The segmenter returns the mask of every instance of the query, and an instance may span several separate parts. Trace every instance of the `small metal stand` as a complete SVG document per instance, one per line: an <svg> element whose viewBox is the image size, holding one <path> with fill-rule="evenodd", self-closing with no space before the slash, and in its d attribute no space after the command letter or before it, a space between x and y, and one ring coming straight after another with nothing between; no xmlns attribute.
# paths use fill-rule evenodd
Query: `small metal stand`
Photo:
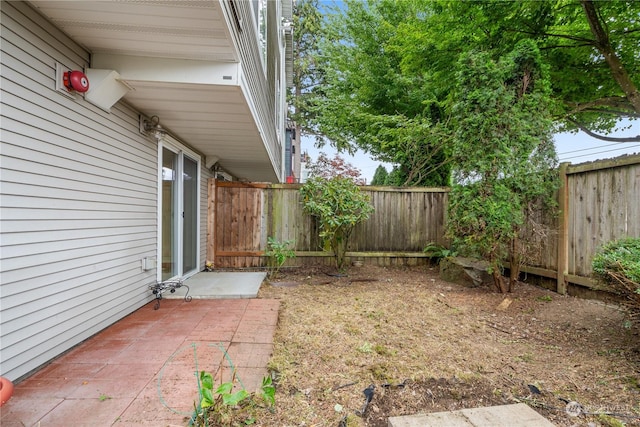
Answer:
<svg viewBox="0 0 640 427"><path fill-rule="evenodd" d="M183 287L187 287L187 291L184 297L184 302L190 302L192 299L192 297L188 295L190 291L189 286L183 284L182 280L176 280L170 281L160 282L149 286L149 288L156 297L156 302L154 306L154 310L158 310L160 306L160 301L164 293L168 291L171 293L175 293L176 289Z"/></svg>

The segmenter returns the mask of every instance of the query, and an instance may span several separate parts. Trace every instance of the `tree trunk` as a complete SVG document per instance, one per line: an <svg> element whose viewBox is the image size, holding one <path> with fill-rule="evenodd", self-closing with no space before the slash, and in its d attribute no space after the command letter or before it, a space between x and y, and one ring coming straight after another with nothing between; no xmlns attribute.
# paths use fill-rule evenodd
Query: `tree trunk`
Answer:
<svg viewBox="0 0 640 427"><path fill-rule="evenodd" d="M517 236L512 239L511 251L510 268L510 279L508 289L510 293L513 289L515 282L519 279L522 257L519 241Z"/></svg>
<svg viewBox="0 0 640 427"><path fill-rule="evenodd" d="M505 294L510 291L505 281L505 277L502 274L500 267L500 263L493 253L492 255L489 256L489 264L491 269L491 273L496 287L498 292Z"/></svg>
<svg viewBox="0 0 640 427"><path fill-rule="evenodd" d="M505 294L509 292L509 290L506 283L505 282L505 277L503 277L499 269L494 268L492 273L494 281L495 284L497 289L500 293Z"/></svg>
<svg viewBox="0 0 640 427"><path fill-rule="evenodd" d="M332 247L336 261L336 266L338 271L342 271L346 260L347 240L343 236L339 236L334 238L332 245Z"/></svg>
<svg viewBox="0 0 640 427"><path fill-rule="evenodd" d="M612 73L614 79L625 94L628 100L636 112L640 114L640 93L629 76L627 71L612 47L608 34L605 30L596 9L595 3L591 0L580 0L592 33L595 39L595 46L604 57Z"/></svg>

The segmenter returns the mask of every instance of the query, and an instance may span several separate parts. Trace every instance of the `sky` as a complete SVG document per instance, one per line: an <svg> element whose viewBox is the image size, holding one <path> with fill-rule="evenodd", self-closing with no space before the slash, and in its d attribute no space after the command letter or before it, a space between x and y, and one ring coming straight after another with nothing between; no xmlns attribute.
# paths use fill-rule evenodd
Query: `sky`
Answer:
<svg viewBox="0 0 640 427"><path fill-rule="evenodd" d="M582 132L576 134L568 133L555 134L556 149L560 162L569 162L577 164L600 159L607 159L617 157L625 154L640 153L640 142L622 143L605 142L589 136ZM381 164L390 172L392 165L373 160L367 153L360 150L352 156L346 153L340 153L341 157L361 171L361 175L365 178L367 183L371 181L377 167ZM303 137L301 150L309 154L312 160L316 160L321 151L332 157L336 152L335 148L326 145L319 149L314 146L314 139ZM640 120L636 120L630 129L623 130L610 135L619 137L626 136L640 136Z"/></svg>

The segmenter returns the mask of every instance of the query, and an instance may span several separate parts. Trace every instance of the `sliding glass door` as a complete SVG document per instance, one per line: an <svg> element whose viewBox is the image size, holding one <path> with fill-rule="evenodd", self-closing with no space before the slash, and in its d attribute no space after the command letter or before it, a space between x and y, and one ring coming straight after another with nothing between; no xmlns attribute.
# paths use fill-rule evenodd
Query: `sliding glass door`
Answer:
<svg viewBox="0 0 640 427"><path fill-rule="evenodd" d="M165 145L162 150L161 228L161 280L165 281L171 279L180 278L196 271L198 267L198 168L198 162L182 151Z"/></svg>

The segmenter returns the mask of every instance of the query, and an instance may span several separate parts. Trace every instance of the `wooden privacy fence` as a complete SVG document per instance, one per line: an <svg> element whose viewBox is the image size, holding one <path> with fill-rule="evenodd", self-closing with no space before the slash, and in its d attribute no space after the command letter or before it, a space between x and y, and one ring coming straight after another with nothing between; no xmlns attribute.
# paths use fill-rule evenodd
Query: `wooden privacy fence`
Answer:
<svg viewBox="0 0 640 427"><path fill-rule="evenodd" d="M225 268L255 267L265 265L264 253L269 236L281 242L293 240L297 264L307 263L330 262L331 253L322 251L316 221L304 213L299 194L300 184L259 184L215 181L211 180L209 184L209 228L208 259L213 260L214 267ZM448 190L441 188L413 188L361 187L362 191L368 194L375 209L368 221L357 225L352 234L347 255L350 258L366 258L370 262L385 264L415 264L428 261L422 250L429 241L445 245L444 227Z"/></svg>
<svg viewBox="0 0 640 427"><path fill-rule="evenodd" d="M536 211L538 227L525 233L529 251L527 262L521 271L557 280L557 292L566 293L568 283L597 288L590 277L592 260L597 248L608 241L628 236L640 238L640 154L576 165L562 164L560 168L561 187L558 192L560 216L548 216ZM219 182L212 180L209 185L209 226L208 259L213 261L216 268L256 267L265 265L264 253L268 235L279 241L294 240L297 258L295 264L327 262L332 254L321 251L315 220L303 213L299 195L300 184L251 184L232 182ZM356 227L350 241L348 256L383 265L423 263L427 259L422 250L429 242L447 245L444 238L448 188L411 188L361 187L369 195L375 210L370 219Z"/></svg>
<svg viewBox="0 0 640 427"><path fill-rule="evenodd" d="M557 292L566 293L568 284L575 284L595 289L600 288L591 278L591 263L598 248L607 242L625 237L640 237L640 155L631 155L617 158L575 165L564 163L560 166L560 188L558 194L559 215L554 218L540 216L542 224L541 233L530 233L528 265L522 271L557 280Z"/></svg>

